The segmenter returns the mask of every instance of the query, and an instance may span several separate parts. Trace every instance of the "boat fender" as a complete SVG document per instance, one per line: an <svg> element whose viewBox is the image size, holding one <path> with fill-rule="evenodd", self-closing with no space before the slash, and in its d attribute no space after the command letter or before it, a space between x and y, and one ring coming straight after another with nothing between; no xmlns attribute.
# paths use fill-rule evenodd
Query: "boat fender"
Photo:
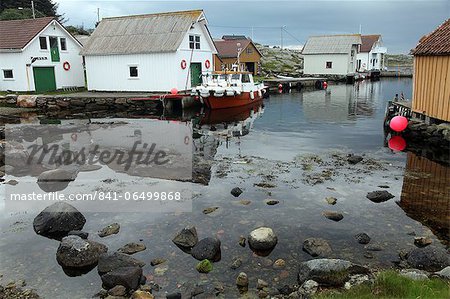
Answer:
<svg viewBox="0 0 450 299"><path fill-rule="evenodd" d="M250 91L250 97L253 101L255 97L255 96L253 91Z"/></svg>
<svg viewBox="0 0 450 299"><path fill-rule="evenodd" d="M262 97L262 93L261 90L258 90L258 96L261 97Z"/></svg>

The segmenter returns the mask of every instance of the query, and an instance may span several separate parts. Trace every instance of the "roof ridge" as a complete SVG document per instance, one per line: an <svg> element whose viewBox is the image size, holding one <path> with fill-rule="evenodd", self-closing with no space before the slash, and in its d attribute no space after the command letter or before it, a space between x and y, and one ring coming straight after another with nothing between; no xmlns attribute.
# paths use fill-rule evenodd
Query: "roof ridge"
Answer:
<svg viewBox="0 0 450 299"><path fill-rule="evenodd" d="M52 20L57 18L54 16L45 16L43 17L39 17L32 19L34 18L23 19L7 20L0 20L0 22L17 22L32 21L36 21L46 19Z"/></svg>
<svg viewBox="0 0 450 299"><path fill-rule="evenodd" d="M328 35L313 35L308 37L329 37L344 36L361 36L361 34L337 34L331 35L332 34Z"/></svg>
<svg viewBox="0 0 450 299"><path fill-rule="evenodd" d="M199 9L195 10L189 10L177 11L169 12L153 13L147 14L129 15L125 16L107 17L103 18L102 20L120 19L135 18L140 18L152 16L157 16L172 15L181 14L192 13L196 12L203 13L203 9Z"/></svg>

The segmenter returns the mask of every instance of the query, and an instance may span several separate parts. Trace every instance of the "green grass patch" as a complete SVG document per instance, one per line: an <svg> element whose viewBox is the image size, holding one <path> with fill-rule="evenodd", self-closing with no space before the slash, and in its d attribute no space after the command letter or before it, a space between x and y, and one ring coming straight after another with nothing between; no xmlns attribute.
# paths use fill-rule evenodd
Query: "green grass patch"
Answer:
<svg viewBox="0 0 450 299"><path fill-rule="evenodd" d="M334 290L324 291L315 295L314 299L392 299L445 299L450 298L450 287L449 283L443 280L435 278L428 280L415 281L400 275L394 271L386 271L378 274L374 284L372 285L364 285L356 286L348 290Z"/></svg>

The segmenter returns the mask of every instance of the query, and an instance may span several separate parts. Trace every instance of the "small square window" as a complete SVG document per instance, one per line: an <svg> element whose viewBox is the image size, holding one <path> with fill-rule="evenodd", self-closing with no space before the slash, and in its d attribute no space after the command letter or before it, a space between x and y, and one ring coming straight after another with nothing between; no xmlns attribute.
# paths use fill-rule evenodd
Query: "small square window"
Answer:
<svg viewBox="0 0 450 299"><path fill-rule="evenodd" d="M60 46L62 51L66 51L67 49L67 43L66 38L60 38Z"/></svg>
<svg viewBox="0 0 450 299"><path fill-rule="evenodd" d="M138 76L138 67L136 66L130 66L129 68L129 72L130 78L137 78Z"/></svg>
<svg viewBox="0 0 450 299"><path fill-rule="evenodd" d="M326 62L326 67L327 69L331 69L332 67L332 62Z"/></svg>
<svg viewBox="0 0 450 299"><path fill-rule="evenodd" d="M10 69L8 70L3 70L3 73L4 79L13 79L14 77L13 72L14 71Z"/></svg>
<svg viewBox="0 0 450 299"><path fill-rule="evenodd" d="M189 48L192 49L200 49L200 36L196 35L190 35L189 38Z"/></svg>
<svg viewBox="0 0 450 299"><path fill-rule="evenodd" d="M46 50L48 49L47 45L47 41L46 37L39 37L40 47L41 50Z"/></svg>

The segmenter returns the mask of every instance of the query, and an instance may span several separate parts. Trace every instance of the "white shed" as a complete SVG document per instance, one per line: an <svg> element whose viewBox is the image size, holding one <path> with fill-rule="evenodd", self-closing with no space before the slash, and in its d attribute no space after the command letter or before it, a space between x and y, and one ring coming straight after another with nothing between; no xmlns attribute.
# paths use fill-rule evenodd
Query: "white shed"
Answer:
<svg viewBox="0 0 450 299"><path fill-rule="evenodd" d="M352 34L350 35L337 35L311 36L308 40L303 49L302 53L304 56L304 74L315 75L347 75L356 72L356 58L361 42L361 35L357 34Z"/></svg>
<svg viewBox="0 0 450 299"><path fill-rule="evenodd" d="M31 91L42 92L51 91L68 87L84 87L85 83L82 57L79 54L82 46L59 22L52 17L44 17L35 19L0 21L0 90L6 90L26 92Z"/></svg>
<svg viewBox="0 0 450 299"><path fill-rule="evenodd" d="M103 19L90 37L81 54L85 57L88 89L94 91L131 91L166 92L174 88L180 90L190 90L192 86L196 86L201 83L202 75L213 71L213 54L217 53L211 36L207 27L207 21L202 10L174 12L109 18Z"/></svg>
<svg viewBox="0 0 450 299"><path fill-rule="evenodd" d="M383 46L381 35L362 35L362 44L360 48L360 51L357 56L357 71L363 72L373 70L383 70L385 63L385 55L387 52L387 48Z"/></svg>

